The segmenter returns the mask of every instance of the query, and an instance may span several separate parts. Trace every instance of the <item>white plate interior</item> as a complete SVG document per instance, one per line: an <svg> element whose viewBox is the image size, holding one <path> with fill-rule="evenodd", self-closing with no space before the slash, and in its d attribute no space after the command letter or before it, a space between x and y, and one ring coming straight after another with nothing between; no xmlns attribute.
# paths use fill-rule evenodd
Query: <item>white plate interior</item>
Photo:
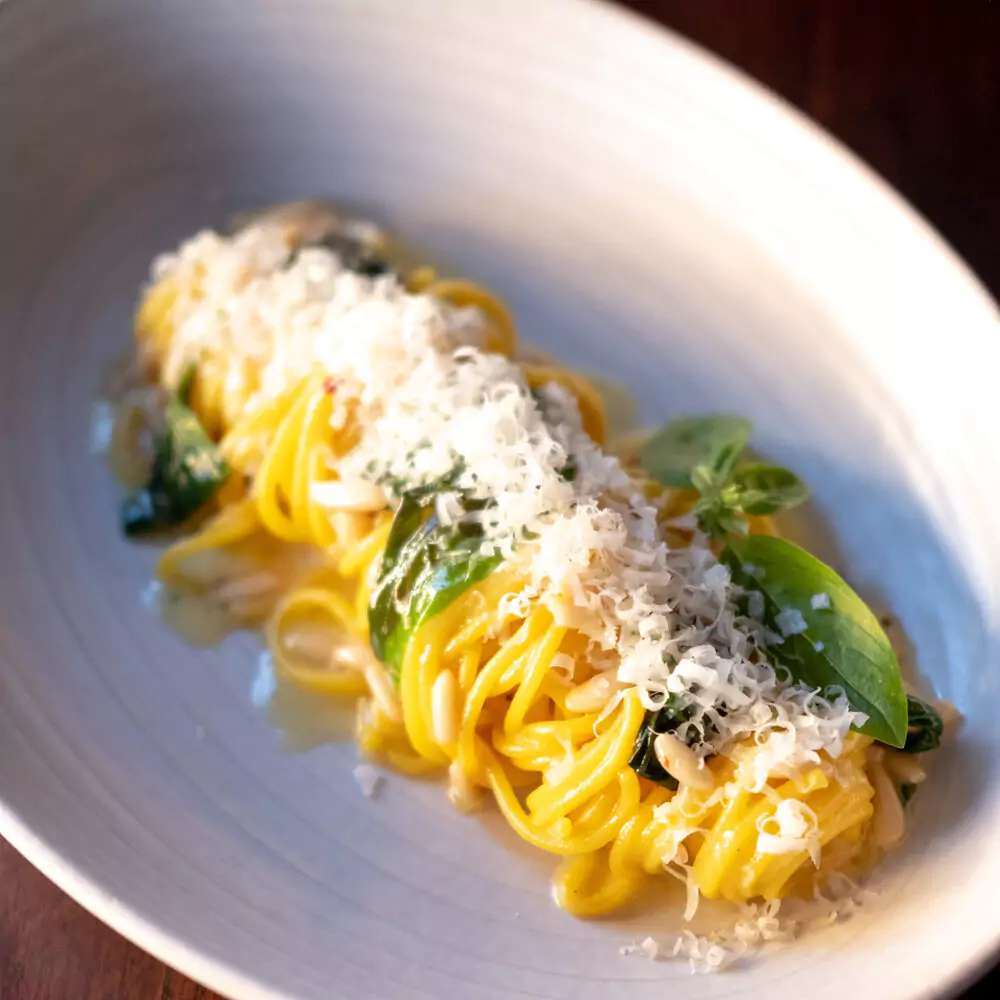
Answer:
<svg viewBox="0 0 1000 1000"><path fill-rule="evenodd" d="M720 996L768 989L770 997L868 995L894 1000L932 994L973 970L1000 934L994 887L1000 884L997 601L1000 544L993 514L1000 464L996 394L1000 332L992 305L946 249L877 182L782 107L684 44L606 6L568 0L498 4L285 1L72 4L10 1L0 13L0 167L5 224L0 232L0 832L99 915L172 964L237 997L635 998ZM967 713L960 739L941 754L916 806L913 838L877 880L882 892L860 917L723 977L688 979L686 967L621 958L617 946L666 925L662 913L584 924L555 911L546 894L551 859L521 849L495 818L465 819L451 810L440 786L391 778L376 801L364 800L351 774L356 754L348 744L290 756L250 697L257 646L244 635L213 651L189 651L140 605L155 554L118 537L115 485L88 451L88 412L105 362L128 341L131 307L152 255L232 210L308 194L349 200L506 295L526 336L582 367L598 368L635 388L648 419L717 407L754 417L760 446L807 477L834 527L853 580L900 616L925 679Z"/></svg>

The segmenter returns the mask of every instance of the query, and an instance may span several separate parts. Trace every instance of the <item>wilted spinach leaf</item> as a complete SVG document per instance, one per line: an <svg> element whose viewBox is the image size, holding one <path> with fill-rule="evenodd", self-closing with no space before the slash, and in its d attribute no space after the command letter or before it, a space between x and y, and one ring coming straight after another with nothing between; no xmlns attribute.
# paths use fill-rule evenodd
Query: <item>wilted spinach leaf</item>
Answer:
<svg viewBox="0 0 1000 1000"><path fill-rule="evenodd" d="M145 487L127 497L122 506L122 526L127 535L136 536L180 525L205 505L214 495L229 475L229 467L191 409L176 395L167 400L164 412L164 428L157 438L153 468L149 482ZM187 399L193 379L193 372L189 369L182 378L181 389Z"/></svg>
<svg viewBox="0 0 1000 1000"><path fill-rule="evenodd" d="M907 722L905 743L901 749L908 753L921 753L939 748L943 731L943 721L935 709L923 700L911 695L907 695Z"/></svg>
<svg viewBox="0 0 1000 1000"><path fill-rule="evenodd" d="M440 487L407 492L396 513L369 606L369 626L372 649L397 683L407 647L418 627L441 611L470 587L487 577L503 560L501 554L485 555L481 554L482 530L480 525L463 523L446 526L440 524L434 512L434 501ZM469 510L483 503L467 502Z"/></svg>
<svg viewBox="0 0 1000 1000"><path fill-rule="evenodd" d="M640 776L670 789L677 789L678 781L660 763L655 752L654 743L657 736L662 733L673 732L684 722L690 718L690 710L681 706L675 698L671 696L661 708L655 711L647 711L637 734L632 755L628 765Z"/></svg>

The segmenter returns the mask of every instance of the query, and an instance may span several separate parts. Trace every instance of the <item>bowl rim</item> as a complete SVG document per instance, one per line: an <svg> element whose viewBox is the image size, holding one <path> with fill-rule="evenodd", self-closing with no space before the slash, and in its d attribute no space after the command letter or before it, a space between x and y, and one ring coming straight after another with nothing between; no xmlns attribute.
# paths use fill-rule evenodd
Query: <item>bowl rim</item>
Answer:
<svg viewBox="0 0 1000 1000"><path fill-rule="evenodd" d="M920 241L945 271L950 271L962 287L1000 327L1000 309L983 282L926 218L864 160L778 93L720 56L646 14L608 0L544 0L548 5L566 7L566 16L603 18L609 30L627 30L645 35L650 42L683 54L699 66L719 89L712 103L741 104L747 108L768 109L779 140L793 144L797 153L820 159L840 170L841 176L866 189L886 215L883 220L902 228L910 238ZM302 1000L299 995L268 985L162 927L136 907L121 902L28 825L15 808L0 797L0 834L19 854L93 916L160 961L219 994L241 1000ZM1000 920L988 942L975 953L912 996L912 1000L943 1000L957 996L989 971L1000 956Z"/></svg>

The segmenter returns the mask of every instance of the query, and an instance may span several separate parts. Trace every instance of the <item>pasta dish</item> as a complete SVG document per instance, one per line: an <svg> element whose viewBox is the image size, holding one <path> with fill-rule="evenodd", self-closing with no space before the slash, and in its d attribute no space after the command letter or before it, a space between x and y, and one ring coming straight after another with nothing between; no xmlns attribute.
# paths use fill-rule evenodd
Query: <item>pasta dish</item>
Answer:
<svg viewBox="0 0 1000 1000"><path fill-rule="evenodd" d="M156 572L166 592L213 608L230 628L261 629L278 677L310 693L356 699L356 739L362 754L406 775L441 774L453 805L469 812L491 799L520 838L560 859L552 881L555 903L577 917L604 915L633 900L647 882L670 874L685 883L689 912L702 897L741 903L823 892L835 875L861 875L905 835L906 803L924 777L921 754L937 747L950 708L909 695L880 620L837 573L782 535L782 512L804 501L809 491L794 473L751 456L749 421L730 415L679 418L652 435L622 434L611 429L598 382L519 345L512 317L500 299L474 283L399 261L381 230L317 204L298 203L260 213L227 235L204 231L157 260L137 311L132 370L117 388L109 457L129 491L121 512L127 535L170 535Z"/></svg>

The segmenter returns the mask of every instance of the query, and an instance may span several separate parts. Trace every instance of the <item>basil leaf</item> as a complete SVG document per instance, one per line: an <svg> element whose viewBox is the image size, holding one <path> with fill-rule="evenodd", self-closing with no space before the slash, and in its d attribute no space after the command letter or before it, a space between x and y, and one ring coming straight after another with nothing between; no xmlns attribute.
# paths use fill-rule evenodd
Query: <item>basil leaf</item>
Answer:
<svg viewBox="0 0 1000 1000"><path fill-rule="evenodd" d="M746 535L750 527L738 507L735 488L724 475L717 473L706 465L697 465L691 472L692 487L700 494L692 509L692 513L696 516L699 530L713 538L723 538L730 534Z"/></svg>
<svg viewBox="0 0 1000 1000"><path fill-rule="evenodd" d="M702 495L691 510L696 516L699 529L711 538L724 538L731 535L746 536L749 532L749 524L738 508L727 501L724 493Z"/></svg>
<svg viewBox="0 0 1000 1000"><path fill-rule="evenodd" d="M730 484L734 491L734 504L748 515L767 515L798 506L808 498L809 490L805 483L790 470L777 466L755 463L737 467L732 474Z"/></svg>
<svg viewBox="0 0 1000 1000"><path fill-rule="evenodd" d="M482 531L478 525L441 525L433 512L435 494L441 490L437 487L406 493L395 516L369 607L370 642L374 653L386 666L393 680L397 682L408 645L418 628L444 609L470 587L486 578L504 560L500 554L485 556L481 553Z"/></svg>
<svg viewBox="0 0 1000 1000"><path fill-rule="evenodd" d="M399 563L405 547L425 522L434 498L434 492L413 490L403 495L401 503L395 514L382 558L379 577L380 581L391 573Z"/></svg>
<svg viewBox="0 0 1000 1000"><path fill-rule="evenodd" d="M698 466L704 466L721 479L728 477L747 443L752 429L752 423L746 419L725 415L716 415L697 418L679 418L670 422L646 443L640 453L640 461L646 472L656 481L675 488L693 488L692 473Z"/></svg>
<svg viewBox="0 0 1000 1000"><path fill-rule="evenodd" d="M652 781L669 789L678 789L678 780L664 768L655 754L654 742L658 734L675 731L680 724L688 720L691 711L680 706L674 697L670 697L660 709L655 711L647 711L638 731L629 765L639 776Z"/></svg>
<svg viewBox="0 0 1000 1000"><path fill-rule="evenodd" d="M412 586L416 559L427 534L435 526L430 521L434 496L432 491L413 491L404 495L395 515L383 554L377 582L370 599L368 616L371 647L377 658L385 664L396 658L390 647L400 629L403 610L399 596L404 596Z"/></svg>
<svg viewBox="0 0 1000 1000"><path fill-rule="evenodd" d="M940 745L943 731L943 721L935 709L921 699L914 696L907 696L907 719L906 736L902 751L909 753L921 753L937 749Z"/></svg>
<svg viewBox="0 0 1000 1000"><path fill-rule="evenodd" d="M893 747L903 747L907 733L907 702L896 656L876 616L837 573L804 550L778 537L754 536L744 539L731 539L719 558L729 567L734 581L748 590L764 594L766 625L780 634L780 614L799 615L806 626L803 631L785 635L783 642L767 646L768 657L789 671L793 679L823 689L837 684L844 690L853 709L869 716L861 731ZM817 609L812 608L812 597L825 593L830 606Z"/></svg>
<svg viewBox="0 0 1000 1000"><path fill-rule="evenodd" d="M229 475L229 468L216 446L207 435L193 412L175 396L167 401L164 412L165 428L157 440L155 458L150 480L147 486L126 498L121 513L123 529L128 536L135 536L180 525L205 505L214 495ZM185 375L184 381L190 386L190 376Z"/></svg>

